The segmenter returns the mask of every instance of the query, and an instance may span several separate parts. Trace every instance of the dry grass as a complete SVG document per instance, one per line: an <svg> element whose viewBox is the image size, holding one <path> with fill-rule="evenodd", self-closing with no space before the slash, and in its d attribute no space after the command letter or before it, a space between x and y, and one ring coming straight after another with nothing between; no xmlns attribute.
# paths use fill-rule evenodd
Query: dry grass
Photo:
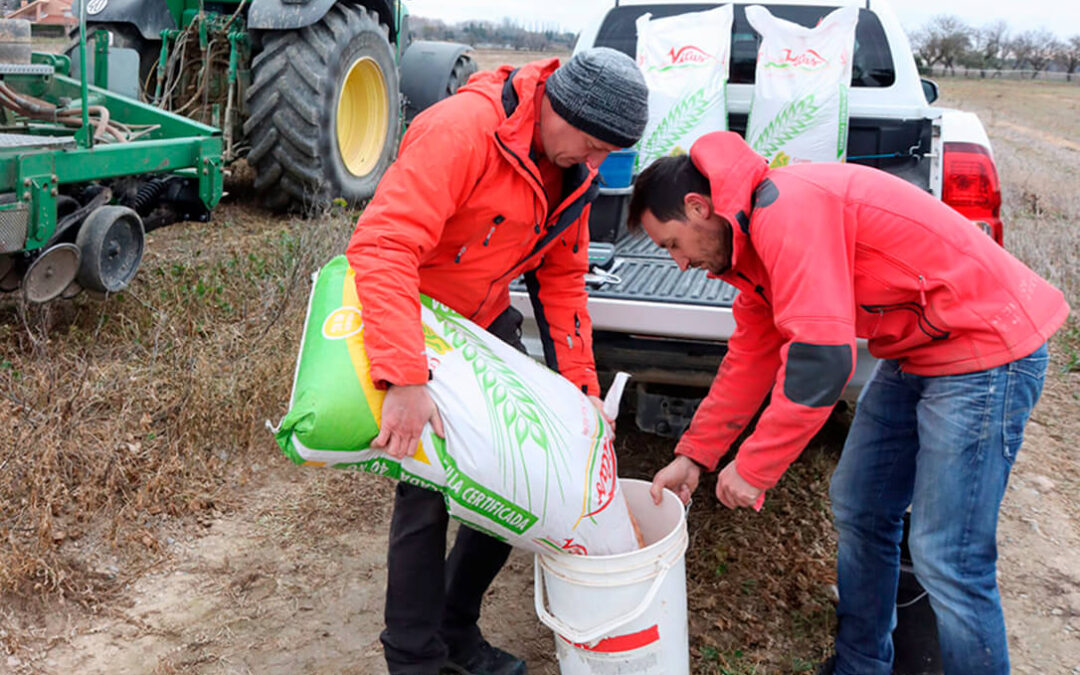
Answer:
<svg viewBox="0 0 1080 675"><path fill-rule="evenodd" d="M103 299L86 297L36 308L11 297L0 300L0 493L0 591L24 597L52 595L92 605L117 586L123 570L132 575L158 557L163 525L171 519L205 515L230 507L254 448L268 444L262 422L287 400L294 354L312 270L344 247L355 215L338 212L307 220L280 221L233 206L219 209L215 224L175 226L151 235L142 269L128 292Z"/></svg>
<svg viewBox="0 0 1080 675"><path fill-rule="evenodd" d="M846 415L835 415L776 487L770 491L762 512L729 511L714 498L716 474L704 476L689 514L690 544L687 555L687 590L693 672L702 675L739 675L811 672L830 650L835 622L830 587L835 581L835 539L827 497L828 479L837 461L848 420ZM619 435L620 476L650 479L657 468L670 460L674 442L638 432Z"/></svg>

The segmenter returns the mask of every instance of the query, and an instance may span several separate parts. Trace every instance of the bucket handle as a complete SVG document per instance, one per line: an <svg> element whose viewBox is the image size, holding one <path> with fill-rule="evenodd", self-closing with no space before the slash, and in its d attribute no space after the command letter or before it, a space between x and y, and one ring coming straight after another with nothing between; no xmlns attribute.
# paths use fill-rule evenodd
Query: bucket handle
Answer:
<svg viewBox="0 0 1080 675"><path fill-rule="evenodd" d="M549 612L544 601L544 582L538 554L534 558L534 598L535 610L540 621L559 635L573 643L587 644L608 633L639 618L648 609L658 592L670 569L678 562L680 558L676 557L660 565L657 575L643 599L633 611L626 615L620 616L590 628L580 629L570 626Z"/></svg>

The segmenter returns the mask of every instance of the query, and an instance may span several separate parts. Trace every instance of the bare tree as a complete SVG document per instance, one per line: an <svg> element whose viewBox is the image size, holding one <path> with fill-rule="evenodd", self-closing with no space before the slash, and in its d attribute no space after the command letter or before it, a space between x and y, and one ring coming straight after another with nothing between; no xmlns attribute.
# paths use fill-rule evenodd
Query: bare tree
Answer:
<svg viewBox="0 0 1080 675"><path fill-rule="evenodd" d="M984 26L976 31L973 36L973 61L981 72L981 76L985 78L987 69L993 69L1000 74L1008 48L1009 33L1007 23L1002 19Z"/></svg>
<svg viewBox="0 0 1080 675"><path fill-rule="evenodd" d="M1032 31L1027 31L1016 36L1008 42L1008 47L1012 60L1014 69L1023 69L1025 65L1029 64L1032 53L1036 47Z"/></svg>
<svg viewBox="0 0 1080 675"><path fill-rule="evenodd" d="M1062 49L1062 45L1049 30L1044 28L1034 31L1029 31L1032 48L1028 56L1028 61L1033 71L1032 79L1036 78L1038 74L1047 68Z"/></svg>
<svg viewBox="0 0 1080 675"><path fill-rule="evenodd" d="M1074 35L1063 46L1060 53L1060 58L1065 68L1067 80L1071 82L1073 73L1080 65L1080 35Z"/></svg>
<svg viewBox="0 0 1080 675"><path fill-rule="evenodd" d="M937 41L933 37L929 29L924 27L914 32L911 39L913 49L918 65L928 71L940 60L939 46Z"/></svg>
<svg viewBox="0 0 1080 675"><path fill-rule="evenodd" d="M928 65L932 66L936 62L941 62L944 67L954 74L957 61L967 52L971 42L972 29L960 19L953 15L939 15L932 18L925 30L924 40L926 53L933 56L933 60L928 60Z"/></svg>
<svg viewBox="0 0 1080 675"><path fill-rule="evenodd" d="M532 51L540 51L548 47L548 41L544 34L530 31L526 35L524 42L525 48Z"/></svg>

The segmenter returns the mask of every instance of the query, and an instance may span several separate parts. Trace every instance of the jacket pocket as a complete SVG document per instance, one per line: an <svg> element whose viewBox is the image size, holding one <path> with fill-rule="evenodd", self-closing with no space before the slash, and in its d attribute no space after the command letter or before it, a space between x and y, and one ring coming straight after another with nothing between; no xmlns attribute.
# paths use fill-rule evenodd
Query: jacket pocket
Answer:
<svg viewBox="0 0 1080 675"><path fill-rule="evenodd" d="M503 215L499 214L492 219L492 223L485 237L481 243L485 247L489 246L491 240L499 226L505 221L505 217Z"/></svg>
<svg viewBox="0 0 1080 675"><path fill-rule="evenodd" d="M463 243L455 255L453 262L458 265L468 256L475 255L478 250L482 256L485 249L489 249L492 244L492 240L500 226L506 221L506 217L501 214L497 214L490 221L486 228L481 228ZM468 253L473 250L472 254Z"/></svg>
<svg viewBox="0 0 1080 675"><path fill-rule="evenodd" d="M916 302L906 302L886 305L861 305L862 310L879 314L878 320L875 324L874 329L875 334L888 313L897 312L909 313L913 315L918 329L932 340L944 340L950 336L950 332L934 324L927 316L924 306Z"/></svg>
<svg viewBox="0 0 1080 675"><path fill-rule="evenodd" d="M951 334L939 320L929 318L928 280L921 272L909 264L881 250L857 242L856 249L865 259L854 264L856 275L879 284L884 291L883 298L887 297L891 300L866 303L859 305L864 311L878 314L872 325L872 337L878 333L885 321L887 312L910 312L915 319L918 329L933 340L944 340Z"/></svg>

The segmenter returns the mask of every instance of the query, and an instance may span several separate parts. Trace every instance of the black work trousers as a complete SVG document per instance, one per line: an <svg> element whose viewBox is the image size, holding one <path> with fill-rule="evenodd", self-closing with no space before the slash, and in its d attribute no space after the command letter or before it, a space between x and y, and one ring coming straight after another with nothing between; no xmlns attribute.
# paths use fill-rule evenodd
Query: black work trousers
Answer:
<svg viewBox="0 0 1080 675"><path fill-rule="evenodd" d="M511 546L465 526L460 527L450 554L446 556L446 537L448 517L443 494L400 482L396 486L395 504L391 522L387 565L388 573L384 629L381 638L390 675L437 675L448 655L468 655L478 647L483 639L477 624L483 595L508 558ZM510 307L487 328L489 332L524 353L525 349L521 341L521 314Z"/></svg>

